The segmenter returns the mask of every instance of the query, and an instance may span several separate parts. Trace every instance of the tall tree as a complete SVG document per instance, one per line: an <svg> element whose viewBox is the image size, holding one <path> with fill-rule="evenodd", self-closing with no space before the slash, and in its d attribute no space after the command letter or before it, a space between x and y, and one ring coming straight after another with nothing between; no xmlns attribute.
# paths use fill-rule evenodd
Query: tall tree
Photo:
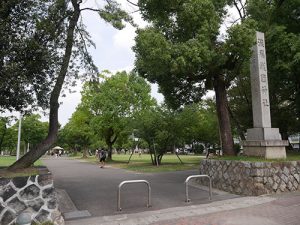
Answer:
<svg viewBox="0 0 300 225"><path fill-rule="evenodd" d="M283 138L286 139L290 133L298 132L299 128L300 104L300 85L299 72L300 32L299 26L295 25L300 22L299 17L299 11L300 3L298 0L292 1L278 1L253 0L247 1L246 8L246 16L257 21L257 29L265 33L266 41L266 49L268 69L269 85L272 126L279 128ZM230 90L230 106L234 118L234 122L242 137L247 128L252 127L252 114L251 101L250 84L249 63L244 63L242 71L236 79Z"/></svg>
<svg viewBox="0 0 300 225"><path fill-rule="evenodd" d="M24 116L22 120L21 139L23 140L25 145L30 145L30 148L36 145L42 141L47 135L48 127L48 122L40 122L41 116L36 114L32 114L30 115Z"/></svg>
<svg viewBox="0 0 300 225"><path fill-rule="evenodd" d="M101 17L106 21L110 23L115 27L119 29L124 28L123 21L131 21L131 19L125 11L121 10L119 4L113 0L106 0L102 9L81 8L82 0L71 0L67 1L63 0L54 0L52 4L46 1L46 4L53 5L54 9L53 11L42 10L41 12L47 15L45 21L42 22L44 30L57 34L53 39L63 44L56 49L59 59L57 63L58 67L54 74L53 85L51 87L47 96L48 104L45 104L50 108L49 121L49 129L47 137L38 145L9 167L11 170L28 167L45 153L55 142L57 138L58 128L58 112L59 104L58 100L67 75L70 75L71 78L77 76L78 72L76 65L76 60L79 52L81 56L80 61L84 62L86 66L85 69L91 73L95 73L96 69L92 62L90 55L86 51L85 43L92 43L87 41L88 34L84 29L83 24L79 23L80 14L84 10L89 10L98 12ZM25 35L21 32L24 30L18 30L20 36ZM9 17L14 10L11 10L7 15ZM19 17L23 15L22 13L16 13ZM35 79L40 75L39 70ZM40 20L34 20L39 24L40 24ZM75 71L72 72L71 68L75 68ZM13 6L14 9L20 5ZM75 64L71 63L73 58ZM30 9L31 5L27 5ZM57 29L62 27L65 29Z"/></svg>
<svg viewBox="0 0 300 225"><path fill-rule="evenodd" d="M74 146L77 146L83 149L83 158L86 158L88 149L89 148L94 135L91 124L90 123L92 118L90 113L86 108L79 105L74 113L73 113L71 118L64 128L65 136L65 140L69 143Z"/></svg>
<svg viewBox="0 0 300 225"><path fill-rule="evenodd" d="M220 27L226 15L226 8L229 2L233 4L234 1L196 0L183 0L166 1L162 2L158 0L140 0L138 4L140 8L143 18L151 23L151 26L144 29L140 29L136 38L136 44L134 48L136 55L136 67L139 73L151 82L155 82L159 84L160 90L164 95L167 103L172 107L177 108L185 104L200 101L202 96L209 90L213 89L216 94L216 106L223 149L224 153L230 155L234 154L230 118L227 105L227 90L235 76L240 64L244 61L249 60L250 54L250 48L254 42L254 35L253 22L249 20L244 20L243 23L234 25L229 29L225 37L220 37Z"/></svg>
<svg viewBox="0 0 300 225"><path fill-rule="evenodd" d="M108 147L108 158L112 159L112 147L120 135L126 128L129 124L130 120L135 114L137 112L145 108L152 106L155 102L150 95L151 90L149 84L146 83L144 79L133 73L128 75L126 72L119 72L114 75L106 74L102 74L100 77L104 80L100 82L96 81L86 83L82 95L82 101L83 107L88 108L93 116L91 123L96 133L101 137L103 137Z"/></svg>

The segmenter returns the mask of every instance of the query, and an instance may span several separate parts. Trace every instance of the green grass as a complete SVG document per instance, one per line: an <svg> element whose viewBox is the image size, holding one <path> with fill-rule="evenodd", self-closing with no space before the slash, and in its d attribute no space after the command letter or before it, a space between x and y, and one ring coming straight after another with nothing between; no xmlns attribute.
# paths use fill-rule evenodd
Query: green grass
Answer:
<svg viewBox="0 0 300 225"><path fill-rule="evenodd" d="M157 166L152 165L150 155L148 154L144 154L140 157L136 154L133 155L129 164L127 163L130 155L119 154L113 154L113 160L106 163L106 164L114 167L119 168L140 172L151 173L159 172L176 171L185 170L198 169L200 161L204 156L192 155L180 155L180 157L184 164L181 164L178 158L173 154L167 154L163 156L161 165ZM98 163L98 159L93 156L83 160L93 163ZM72 158L76 159L82 159L78 156Z"/></svg>
<svg viewBox="0 0 300 225"><path fill-rule="evenodd" d="M140 158L137 153L133 155L129 164L127 163L130 155L119 154L113 154L113 160L106 163L106 165L129 170L140 172L151 173L171 171L176 171L194 169L198 169L200 161L204 158L204 156L194 155L179 155L184 164L181 164L178 158L173 154L168 154L164 155L162 161L162 165L156 166L152 165L150 155L148 154L143 154ZM212 159L229 160L243 161L258 162L273 162L296 161L300 161L300 153L294 152L288 152L286 160L267 160L263 158L259 157L235 156L231 156L215 157ZM83 160L93 163L98 163L98 160L95 156L89 157L86 159L81 159L81 156L71 157L71 158Z"/></svg>
<svg viewBox="0 0 300 225"><path fill-rule="evenodd" d="M39 173L38 169L34 167L23 169L13 172L12 172L5 169L16 161L16 157L14 156L0 156L0 177L7 178L19 177L35 175ZM34 166L41 166L43 165L40 159L34 163Z"/></svg>
<svg viewBox="0 0 300 225"><path fill-rule="evenodd" d="M242 161L257 162L278 162L295 161L300 161L300 153L298 152L287 152L287 158L285 159L266 159L262 157L258 157L242 156L228 156L216 157L213 159L228 160Z"/></svg>
<svg viewBox="0 0 300 225"><path fill-rule="evenodd" d="M16 156L0 156L0 167L7 167L14 163L16 160ZM35 162L34 165L37 166L41 166L43 165L41 161L42 160L39 160Z"/></svg>

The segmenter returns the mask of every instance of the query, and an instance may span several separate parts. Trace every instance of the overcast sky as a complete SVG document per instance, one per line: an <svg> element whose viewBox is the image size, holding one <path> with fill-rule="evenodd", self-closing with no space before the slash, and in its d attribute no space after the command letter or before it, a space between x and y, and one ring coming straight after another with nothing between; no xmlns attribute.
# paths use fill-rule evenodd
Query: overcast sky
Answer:
<svg viewBox="0 0 300 225"><path fill-rule="evenodd" d="M115 29L109 24L102 20L96 12L87 11L83 11L82 14L83 23L86 25L87 29L96 45L96 50L93 46L89 50L97 67L98 67L99 71L105 70L109 70L114 73L118 71L122 71L124 70L129 71L133 69L135 56L131 48L134 44L135 28L128 23L124 29L120 30ZM80 82L76 88L76 93L70 94L68 92L67 97L59 99L63 103L59 109L59 121L62 125L66 124L80 101L81 95L80 96L81 85ZM152 96L156 98L159 102L163 101L163 96L157 92L157 85L152 85ZM133 13L132 15L136 23L141 27L145 26L146 24L140 17L139 13ZM97 3L102 1L91 0L87 0L82 8L89 7L97 8ZM118 0L127 11L132 12L137 9L125 2L127 0ZM136 2L135 0L131 2Z"/></svg>
<svg viewBox="0 0 300 225"><path fill-rule="evenodd" d="M103 21L96 12L88 11L87 10L82 12L82 20L91 36L91 38L96 45L96 49L92 47L89 50L97 67L98 67L99 71L105 70L109 70L114 73L118 71L124 71L122 70L130 71L134 66L134 61L135 57L131 47L134 45L135 28L128 24L124 29L120 30L115 29L109 24ZM60 99L61 104L59 110L59 120L60 124L65 125L68 121L81 99L81 83L79 82L75 89L77 92L70 94L69 92L66 97ZM97 8L97 4L100 4L104 2L103 0L85 0L82 8L86 7ZM132 12L136 10L135 6L130 5L126 0L117 0L127 12ZM146 22L143 21L138 12L130 14L133 16L135 23L142 27L146 26ZM152 96L156 98L159 102L163 102L163 96L158 93L157 85L151 85L152 89ZM228 19L228 21L234 21L237 15L233 8L229 11L231 15ZM222 33L226 31L226 26L221 27ZM48 117L43 116L42 121L48 121ZM132 0L135 4L138 0ZM208 94L212 96L213 91ZM13 114L17 116L18 112Z"/></svg>

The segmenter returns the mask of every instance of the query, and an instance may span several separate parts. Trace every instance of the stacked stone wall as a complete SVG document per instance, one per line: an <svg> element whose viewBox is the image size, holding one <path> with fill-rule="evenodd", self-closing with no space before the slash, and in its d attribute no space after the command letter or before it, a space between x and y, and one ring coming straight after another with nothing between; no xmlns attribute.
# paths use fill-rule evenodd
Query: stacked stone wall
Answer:
<svg viewBox="0 0 300 225"><path fill-rule="evenodd" d="M10 178L0 178L0 224L6 225L10 225L15 224L16 219L19 214L25 210L26 212L30 212L32 221L40 224L49 221L56 225L65 224L62 216L58 209L58 202L56 193L54 188L52 174L43 174L41 175L36 175L28 177L17 177L9 179Z"/></svg>
<svg viewBox="0 0 300 225"><path fill-rule="evenodd" d="M225 191L236 194L243 195L257 196L258 195L279 193L286 192L300 191L300 161L280 162L255 162L233 161L225 160L207 159L200 162L200 174L208 174L212 179L213 187ZM207 185L207 179L197 179L197 182Z"/></svg>

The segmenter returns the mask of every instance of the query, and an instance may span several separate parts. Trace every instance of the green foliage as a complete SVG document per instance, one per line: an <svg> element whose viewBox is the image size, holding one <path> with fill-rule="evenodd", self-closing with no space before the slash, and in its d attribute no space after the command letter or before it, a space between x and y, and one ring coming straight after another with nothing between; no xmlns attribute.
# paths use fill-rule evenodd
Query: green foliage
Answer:
<svg viewBox="0 0 300 225"><path fill-rule="evenodd" d="M118 29L121 29L125 27L124 22L129 22L134 25L132 18L127 12L121 9L120 4L115 1L109 1L109 5L108 3L103 10L102 8L99 12L100 17L110 24L112 24L112 26Z"/></svg>
<svg viewBox="0 0 300 225"><path fill-rule="evenodd" d="M30 114L32 115L24 116L22 119L21 139L26 143L30 143L31 146L34 146L40 142L47 136L48 128L48 122L41 122L40 119L41 119L40 115L34 114Z"/></svg>
<svg viewBox="0 0 300 225"><path fill-rule="evenodd" d="M158 83L167 103L173 107L178 107L183 104L189 104L195 101L200 101L202 97L208 89L212 89L214 76L221 74L225 76L226 82L229 85L231 81L236 75L236 64L249 59L250 55L250 47L254 42L254 21L247 21L240 25L233 26L224 40L218 38L221 22L225 13L224 8L226 5L226 1L193 1L189 0L183 1L166 1L163 2L155 0L138 1L141 8L141 12L144 18L152 22L154 25L138 31L134 50L136 54L136 66L140 74L152 82Z"/></svg>
<svg viewBox="0 0 300 225"><path fill-rule="evenodd" d="M173 152L176 147L182 147L186 144L192 145L196 143L214 144L219 142L218 135L218 123L212 101L208 100L203 104L193 105L187 106L179 110L171 110L165 107L158 107L142 111L136 119L137 135L146 141L150 149L150 153L154 155L153 164L156 164L155 158L162 156L167 152Z"/></svg>
<svg viewBox="0 0 300 225"><path fill-rule="evenodd" d="M72 149L78 148L78 147L86 149L92 143L93 135L93 131L90 125L91 117L92 119L91 115L88 110L80 105L79 105L76 110L72 115L72 116L69 121L60 132L60 137L61 135L65 144L68 144L68 147Z"/></svg>
<svg viewBox="0 0 300 225"><path fill-rule="evenodd" d="M300 6L299 0L291 1L266 1L262 0L254 1L247 2L247 9L248 17L255 21L257 29L265 33L268 70L272 125L274 127L279 127L282 136L286 139L289 134L299 131L300 100L299 83L300 85L299 72L300 74L299 65L300 39L299 32L300 30L298 25L299 21L299 16L297 16L297 10ZM247 128L252 127L252 112L251 103L249 63L246 61L241 65L242 71L236 79L229 93L230 99L230 107L234 116L235 124L240 134L246 131Z"/></svg>
<svg viewBox="0 0 300 225"><path fill-rule="evenodd" d="M2 109L17 110L23 110L29 106L33 107L37 105L46 108L48 103L49 94L53 85L53 82L56 76L59 65L59 54L57 50L62 43L64 35L65 24L59 21L66 13L66 6L59 1L51 0L46 1L20 0L14 0L12 1L3 1L0 5L0 17L1 21L0 26L0 78L1 82L0 95L0 105Z"/></svg>
<svg viewBox="0 0 300 225"><path fill-rule="evenodd" d="M111 155L112 146L118 138L123 137L130 134L130 121L138 112L155 104L155 102L150 95L150 86L141 78L132 73L128 75L126 72L119 72L114 75L108 74L101 74L100 77L104 80L101 82L89 82L85 84L82 94L82 106L89 110L92 116L91 123L90 123L95 132L99 137L104 139L109 149L109 158Z"/></svg>

